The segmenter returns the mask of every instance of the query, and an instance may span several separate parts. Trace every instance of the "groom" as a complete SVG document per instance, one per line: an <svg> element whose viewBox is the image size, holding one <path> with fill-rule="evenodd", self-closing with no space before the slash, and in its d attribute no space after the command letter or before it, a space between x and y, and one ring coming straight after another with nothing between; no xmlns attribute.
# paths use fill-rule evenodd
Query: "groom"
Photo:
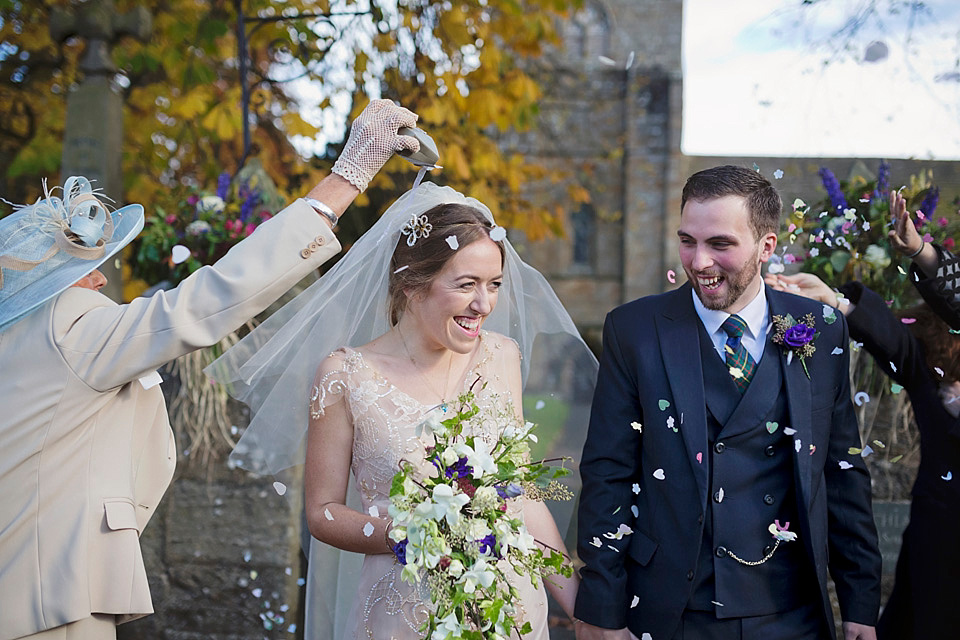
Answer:
<svg viewBox="0 0 960 640"><path fill-rule="evenodd" d="M773 186L755 170L723 165L690 176L682 193L679 254L689 282L675 291L639 299L613 310L606 319L599 374L581 466L583 489L579 510L579 555L585 564L576 605L577 640L638 637L647 640L783 638L810 640L834 637L834 620L827 592L827 570L835 581L846 640L873 640L880 590L880 558L871 510L870 478L861 457L847 450L861 445L848 382L848 334L844 318L811 301L764 287L759 269L776 248L782 201ZM812 332L794 328L786 337L798 347L783 343L784 326L806 320L816 328L815 338L804 347Z"/></svg>

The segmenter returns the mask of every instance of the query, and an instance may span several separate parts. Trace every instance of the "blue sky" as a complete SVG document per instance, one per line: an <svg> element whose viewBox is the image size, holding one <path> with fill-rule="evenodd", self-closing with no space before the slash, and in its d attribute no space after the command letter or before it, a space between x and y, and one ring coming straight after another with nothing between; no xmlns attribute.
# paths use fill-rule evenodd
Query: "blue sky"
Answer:
<svg viewBox="0 0 960 640"><path fill-rule="evenodd" d="M823 0L811 7L800 9L800 0L684 0L684 95L683 152L693 155L840 156L960 159L960 3L953 0L927 0L920 11L904 8L892 14L889 7L908 4L897 0ZM877 12L861 11L874 4ZM850 20L860 17L854 30Z"/></svg>

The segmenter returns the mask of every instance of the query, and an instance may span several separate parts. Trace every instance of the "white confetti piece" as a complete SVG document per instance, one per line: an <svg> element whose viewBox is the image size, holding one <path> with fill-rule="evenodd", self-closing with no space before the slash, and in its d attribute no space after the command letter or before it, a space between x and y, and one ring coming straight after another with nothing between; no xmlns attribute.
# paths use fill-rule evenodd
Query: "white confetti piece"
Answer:
<svg viewBox="0 0 960 640"><path fill-rule="evenodd" d="M608 532L603 534L604 537L611 540L621 540L624 536L632 534L633 532L632 528L625 524L620 524L617 531L613 532Z"/></svg>
<svg viewBox="0 0 960 640"><path fill-rule="evenodd" d="M868 393L863 391L859 391L854 396L854 401L857 406L861 406L866 403L870 402L871 399Z"/></svg>
<svg viewBox="0 0 960 640"><path fill-rule="evenodd" d="M940 368L938 367L934 367L934 371L941 377L945 376L944 375L944 371Z"/></svg>
<svg viewBox="0 0 960 640"><path fill-rule="evenodd" d="M172 247L171 254L171 261L175 264L179 264L185 262L192 254L190 249L183 245L177 244Z"/></svg>
<svg viewBox="0 0 960 640"><path fill-rule="evenodd" d="M863 449L860 454L862 458L865 458L874 453L874 450L868 445L863 448Z"/></svg>
<svg viewBox="0 0 960 640"><path fill-rule="evenodd" d="M330 509L326 509L325 508L324 513L325 518L329 521L333 521L335 519L329 510Z"/></svg>
<svg viewBox="0 0 960 640"><path fill-rule="evenodd" d="M290 567L286 567L285 570L285 575L290 576L292 575L292 568Z"/></svg>
<svg viewBox="0 0 960 640"><path fill-rule="evenodd" d="M365 537L371 537L375 531L375 528L373 524L368 521L364 526L362 531Z"/></svg>
<svg viewBox="0 0 960 640"><path fill-rule="evenodd" d="M399 273L409 268L409 265L403 265L405 266L400 267L393 272L394 274Z"/></svg>
<svg viewBox="0 0 960 640"><path fill-rule="evenodd" d="M603 544L599 538L599 537L594 536L590 543L590 544L598 548L600 548Z"/></svg>
<svg viewBox="0 0 960 640"><path fill-rule="evenodd" d="M243 558L244 562L249 562L252 556L251 552L247 550L248 551L244 551Z"/></svg>
<svg viewBox="0 0 960 640"><path fill-rule="evenodd" d="M889 363L893 372L896 373L898 370L895 364L891 361Z"/></svg>
<svg viewBox="0 0 960 640"><path fill-rule="evenodd" d="M646 632L642 634L641 640L653 640L651 634L647 632Z"/></svg>
<svg viewBox="0 0 960 640"><path fill-rule="evenodd" d="M632 487L632 490L634 494L639 494L641 491L640 485L638 483L634 483Z"/></svg>
<svg viewBox="0 0 960 640"><path fill-rule="evenodd" d="M278 481L273 482L273 487L278 495L282 496L286 494L287 489L286 485Z"/></svg>
<svg viewBox="0 0 960 640"><path fill-rule="evenodd" d="M724 604L718 601L711 601L712 604L722 607L725 606Z"/></svg>
<svg viewBox="0 0 960 640"><path fill-rule="evenodd" d="M785 435L790 436L791 436L797 433L796 429L790 427L786 427L783 431Z"/></svg>
<svg viewBox="0 0 960 640"><path fill-rule="evenodd" d="M951 481L953 476L952 475L952 471L948 471L946 475L940 477L944 480L947 481Z"/></svg>
<svg viewBox="0 0 960 640"><path fill-rule="evenodd" d="M897 270L898 268L898 272L902 275L906 275L906 273L902 267L898 265Z"/></svg>
<svg viewBox="0 0 960 640"><path fill-rule="evenodd" d="M666 424L667 427L677 433L678 429L674 427L675 421L673 416L669 416L667 419Z"/></svg>
<svg viewBox="0 0 960 640"><path fill-rule="evenodd" d="M768 273L773 274L779 274L784 272L785 268L783 263L778 262L776 263L770 263L768 267Z"/></svg>
<svg viewBox="0 0 960 640"><path fill-rule="evenodd" d="M259 598L261 597L262 593L262 589L260 588L255 588L251 592L254 597Z"/></svg>
<svg viewBox="0 0 960 640"><path fill-rule="evenodd" d="M784 173L781 169L776 169L773 174L775 179L780 179L783 177Z"/></svg>
<svg viewBox="0 0 960 640"><path fill-rule="evenodd" d="M659 468L653 472L653 477L659 480L664 480L665 478L665 474L662 468Z"/></svg>
<svg viewBox="0 0 960 640"><path fill-rule="evenodd" d="M840 469L845 470L847 470L853 468L852 464L846 461L840 461L839 464Z"/></svg>
<svg viewBox="0 0 960 640"><path fill-rule="evenodd" d="M380 516L379 509L376 505L372 505L368 510L369 515L375 518L377 518Z"/></svg>
<svg viewBox="0 0 960 640"><path fill-rule="evenodd" d="M639 511L637 506L636 505L632 505L631 507L631 511L634 517L637 518L639 517Z"/></svg>
<svg viewBox="0 0 960 640"><path fill-rule="evenodd" d="M799 453L802 447L802 445L801 440L797 439L796 441L795 439L795 447L796 453Z"/></svg>
<svg viewBox="0 0 960 640"><path fill-rule="evenodd" d="M639 431L637 432L642 432L642 426L639 422L633 421L635 422L631 422L631 425L632 429Z"/></svg>
<svg viewBox="0 0 960 640"><path fill-rule="evenodd" d="M843 353L843 349L839 347L836 347L832 350L831 355L842 355Z"/></svg>
<svg viewBox="0 0 960 640"><path fill-rule="evenodd" d="M607 544L608 548L609 548L618 553L619 553L619 549L618 549L612 545Z"/></svg>
<svg viewBox="0 0 960 640"><path fill-rule="evenodd" d="M538 400L535 405L535 410L542 410L545 406L545 402L542 400Z"/></svg>
<svg viewBox="0 0 960 640"><path fill-rule="evenodd" d="M236 425L232 425L230 429L231 433L231 435L237 435L239 432L239 430L237 426Z"/></svg>
<svg viewBox="0 0 960 640"><path fill-rule="evenodd" d="M456 235L450 235L445 238L446 243L448 244L451 250L457 250L459 247L459 243L458 239Z"/></svg>
<svg viewBox="0 0 960 640"><path fill-rule="evenodd" d="M634 608L638 605L639 601L639 597L635 595L632 599L630 606L630 608Z"/></svg>
<svg viewBox="0 0 960 640"><path fill-rule="evenodd" d="M249 573L250 579L255 580L256 580L259 574L256 570L251 570Z"/></svg>
<svg viewBox="0 0 960 640"><path fill-rule="evenodd" d="M489 233L490 239L496 242L502 242L506 237L506 231L503 227L495 226Z"/></svg>

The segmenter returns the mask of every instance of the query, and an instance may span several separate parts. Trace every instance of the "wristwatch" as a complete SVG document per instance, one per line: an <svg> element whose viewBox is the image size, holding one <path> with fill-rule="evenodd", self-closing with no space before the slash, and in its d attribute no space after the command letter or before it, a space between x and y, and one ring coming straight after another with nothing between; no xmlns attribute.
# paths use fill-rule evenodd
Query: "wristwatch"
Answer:
<svg viewBox="0 0 960 640"><path fill-rule="evenodd" d="M330 222L331 228L336 226L338 224L339 218L335 212L326 204L316 199L308 197L304 197L303 200L308 204L316 211Z"/></svg>

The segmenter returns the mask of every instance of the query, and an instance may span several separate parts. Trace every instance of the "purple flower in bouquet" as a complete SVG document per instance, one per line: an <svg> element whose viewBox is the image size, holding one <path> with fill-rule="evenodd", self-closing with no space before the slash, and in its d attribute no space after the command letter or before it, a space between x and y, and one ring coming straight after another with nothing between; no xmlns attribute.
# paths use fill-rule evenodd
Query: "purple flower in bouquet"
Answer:
<svg viewBox="0 0 960 640"><path fill-rule="evenodd" d="M804 324L797 324L785 330L784 341L788 346L797 348L806 345L814 339L816 332L815 328Z"/></svg>
<svg viewBox="0 0 960 640"><path fill-rule="evenodd" d="M939 187L932 187L928 192L923 201L921 202L920 209L926 217L928 219L932 219L933 214L938 204L939 198Z"/></svg>
<svg viewBox="0 0 960 640"><path fill-rule="evenodd" d="M409 539L405 538L401 541L392 546L392 550L398 561L402 565L407 565L406 556L406 549L408 544L408 540Z"/></svg>
<svg viewBox="0 0 960 640"><path fill-rule="evenodd" d="M459 478L463 478L472 474L473 472L473 467L469 465L467 457L460 457L454 464L446 468L444 472L447 478L452 478L455 476Z"/></svg>
<svg viewBox="0 0 960 640"><path fill-rule="evenodd" d="M836 211L841 211L847 208L847 204L845 196L841 187L837 179L831 170L826 167L821 167L818 173L832 205Z"/></svg>
<svg viewBox="0 0 960 640"><path fill-rule="evenodd" d="M478 544L480 553L489 553L499 558L500 557L496 550L496 539L495 535L491 533L476 541Z"/></svg>

